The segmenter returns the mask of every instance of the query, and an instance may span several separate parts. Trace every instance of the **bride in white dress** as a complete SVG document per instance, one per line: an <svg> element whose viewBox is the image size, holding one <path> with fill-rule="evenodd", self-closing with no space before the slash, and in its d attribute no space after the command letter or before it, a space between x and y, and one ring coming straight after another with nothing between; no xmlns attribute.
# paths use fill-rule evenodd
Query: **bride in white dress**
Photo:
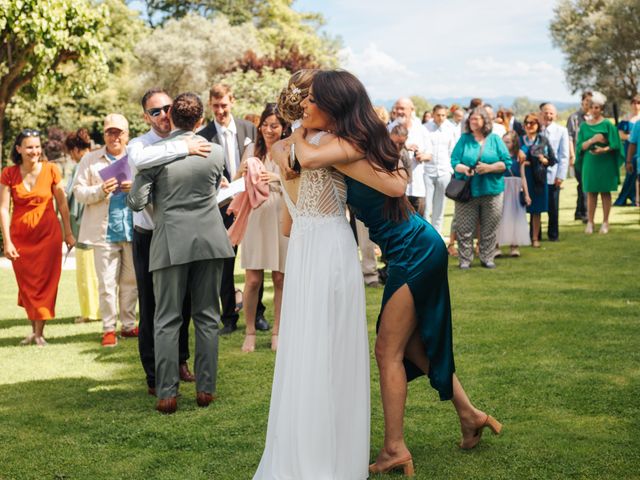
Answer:
<svg viewBox="0 0 640 480"><path fill-rule="evenodd" d="M293 202L284 188L284 196L293 222L289 241L282 306L279 347L276 358L265 449L254 480L357 480L368 478L370 405L369 356L364 289L355 239L346 218L346 186L343 175L332 168L301 171L297 203ZM310 141L317 144L322 136L322 132L314 135Z"/></svg>

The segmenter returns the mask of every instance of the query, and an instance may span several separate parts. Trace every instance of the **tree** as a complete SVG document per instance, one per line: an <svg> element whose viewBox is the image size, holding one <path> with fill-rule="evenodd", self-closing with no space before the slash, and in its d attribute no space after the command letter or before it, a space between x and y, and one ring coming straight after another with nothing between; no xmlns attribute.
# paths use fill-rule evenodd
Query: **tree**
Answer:
<svg viewBox="0 0 640 480"><path fill-rule="evenodd" d="M529 98L525 96L520 97L515 98L511 107L515 115L521 117L529 113L539 111L539 104Z"/></svg>
<svg viewBox="0 0 640 480"><path fill-rule="evenodd" d="M422 120L423 113L427 111L431 112L432 106L429 101L425 98L418 95L414 95L410 97L414 105L416 115Z"/></svg>
<svg viewBox="0 0 640 480"><path fill-rule="evenodd" d="M102 29L105 19L104 10L86 0L21 0L21 1L0 1L0 146L4 143L5 118L8 105L18 92L25 91L33 98L43 89L63 86L73 92L88 91L107 73L102 45ZM0 148L0 161L2 158L2 148Z"/></svg>
<svg viewBox="0 0 640 480"><path fill-rule="evenodd" d="M150 36L136 48L136 53L140 60L140 70L143 84L163 86L173 94L185 91L203 92L208 90L214 76L231 69L247 50L261 51L256 36L255 28L250 23L232 27L223 15L216 16L213 20L205 18L194 13L189 13L181 19L169 20L164 26L156 28Z"/></svg>
<svg viewBox="0 0 640 480"><path fill-rule="evenodd" d="M619 102L624 99L628 99L638 91L638 78L640 74L640 11L637 0L560 0L554 11L554 19L549 26L554 45L564 53L566 62L565 72L567 81L573 93L586 89L597 89L603 92L610 100Z"/></svg>

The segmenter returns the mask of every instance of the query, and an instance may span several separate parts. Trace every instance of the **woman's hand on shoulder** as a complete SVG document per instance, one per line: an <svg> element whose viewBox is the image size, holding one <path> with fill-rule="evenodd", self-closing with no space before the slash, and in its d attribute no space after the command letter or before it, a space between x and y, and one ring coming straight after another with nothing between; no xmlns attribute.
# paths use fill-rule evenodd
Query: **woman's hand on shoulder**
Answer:
<svg viewBox="0 0 640 480"><path fill-rule="evenodd" d="M291 180L298 177L300 175L290 167L290 148L293 143L290 136L285 139L280 140L271 147L270 154L272 159L276 164L285 180Z"/></svg>

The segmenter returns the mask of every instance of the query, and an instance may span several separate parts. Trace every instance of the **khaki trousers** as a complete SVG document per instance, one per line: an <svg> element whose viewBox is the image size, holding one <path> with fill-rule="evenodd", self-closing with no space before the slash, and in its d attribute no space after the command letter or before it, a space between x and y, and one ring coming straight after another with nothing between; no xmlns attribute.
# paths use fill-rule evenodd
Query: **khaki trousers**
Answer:
<svg viewBox="0 0 640 480"><path fill-rule="evenodd" d="M109 243L105 246L94 246L94 260L96 273L98 278L100 311L103 321L103 332L116 331L116 324L119 316L123 330L132 330L136 325L137 288L134 268L131 242Z"/></svg>

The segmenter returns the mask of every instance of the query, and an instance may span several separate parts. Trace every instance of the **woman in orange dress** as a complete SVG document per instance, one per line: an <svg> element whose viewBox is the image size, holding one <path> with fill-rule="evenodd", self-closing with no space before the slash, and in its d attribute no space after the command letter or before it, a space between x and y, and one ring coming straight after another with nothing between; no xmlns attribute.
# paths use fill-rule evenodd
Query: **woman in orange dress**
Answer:
<svg viewBox="0 0 640 480"><path fill-rule="evenodd" d="M32 325L32 331L21 343L25 345L35 342L39 347L47 344L43 336L44 322L55 317L55 305L62 264L62 238L60 226L53 204L53 196L62 217L67 247L71 248L75 243L71 230L68 208L63 187L60 183L61 175L56 165L42 160L42 152L39 131L25 128L17 137L11 153L15 165L4 168L0 178L0 222L2 229L5 255L12 263L19 289L18 305L23 306ZM11 201L13 205L12 215L9 208Z"/></svg>

